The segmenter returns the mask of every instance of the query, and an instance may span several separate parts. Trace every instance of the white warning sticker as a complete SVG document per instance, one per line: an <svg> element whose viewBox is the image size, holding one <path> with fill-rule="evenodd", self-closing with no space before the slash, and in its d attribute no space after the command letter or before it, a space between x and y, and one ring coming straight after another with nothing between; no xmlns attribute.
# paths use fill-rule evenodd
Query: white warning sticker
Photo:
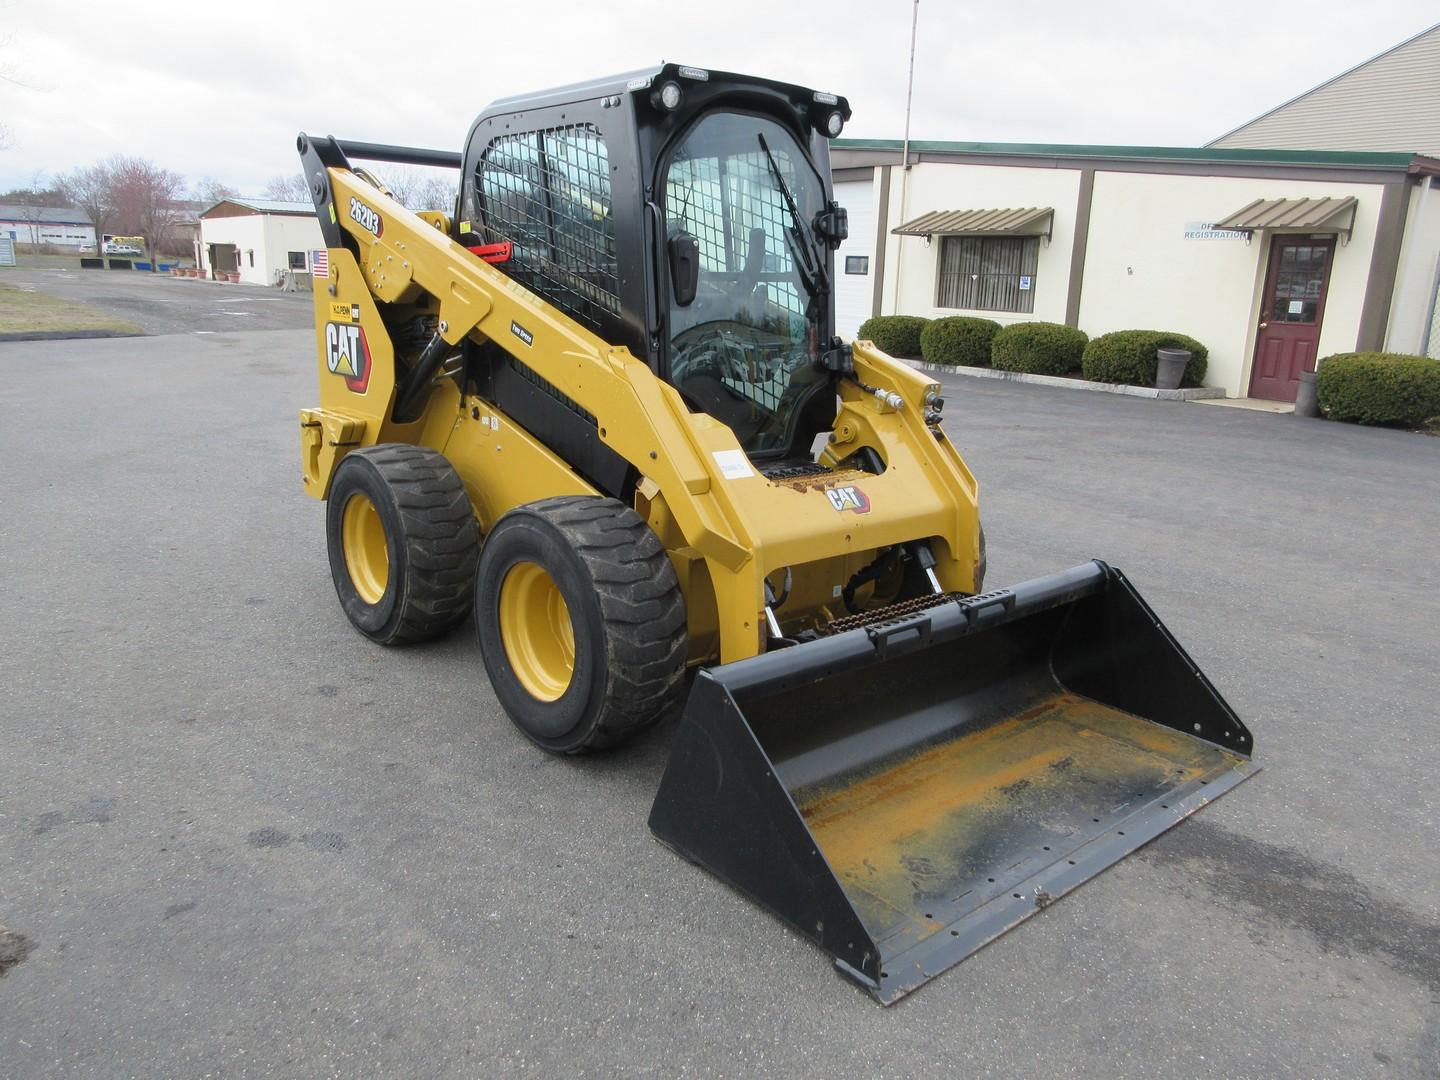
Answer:
<svg viewBox="0 0 1440 1080"><path fill-rule="evenodd" d="M753 476L754 472L743 450L730 450L714 451L712 456L719 467L724 478L730 480Z"/></svg>

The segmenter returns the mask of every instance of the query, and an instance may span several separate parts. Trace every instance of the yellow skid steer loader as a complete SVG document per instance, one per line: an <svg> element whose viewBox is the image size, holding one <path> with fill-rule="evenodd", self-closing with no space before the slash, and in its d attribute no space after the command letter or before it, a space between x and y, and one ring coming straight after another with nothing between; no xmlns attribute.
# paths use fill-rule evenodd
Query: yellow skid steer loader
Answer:
<svg viewBox="0 0 1440 1080"><path fill-rule="evenodd" d="M1249 732L1119 571L1098 562L988 593L976 484L944 428L939 384L867 343L834 336L833 252L847 235L846 211L833 200L828 145L851 115L844 98L771 81L669 64L655 69L497 102L480 115L459 153L299 136L298 147L328 251L327 275L314 279L320 404L300 413L304 487L327 505L328 546L336 593L355 628L381 644L425 640L473 616L494 693L518 729L547 751L570 754L605 748L678 711L675 747L649 819L655 835L821 944L842 971L889 1004L1246 778L1253 770ZM411 213L353 159L455 167L461 176L454 207Z"/></svg>

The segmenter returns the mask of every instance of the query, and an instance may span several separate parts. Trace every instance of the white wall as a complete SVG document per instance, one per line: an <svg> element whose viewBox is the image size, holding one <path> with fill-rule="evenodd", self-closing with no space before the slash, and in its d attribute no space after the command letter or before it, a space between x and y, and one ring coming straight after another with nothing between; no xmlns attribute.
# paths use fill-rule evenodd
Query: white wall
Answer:
<svg viewBox="0 0 1440 1080"><path fill-rule="evenodd" d="M1079 318L1079 327L1092 336L1114 330L1141 328L1179 331L1199 339L1210 350L1206 385L1223 387L1229 396L1246 396L1270 235L1259 232L1251 241L1185 239L1186 222L1212 222L1256 199L1354 195L1359 199L1353 236L1348 244L1337 243L1321 330L1319 356L1355 349L1381 196L1380 185L1136 173L1102 172L1096 174Z"/></svg>
<svg viewBox="0 0 1440 1080"><path fill-rule="evenodd" d="M240 282L268 286L275 285L277 270L288 268L288 251L308 252L325 247L318 223L312 216L251 214L242 216L203 219L201 223L202 257L208 270L209 243L235 244L240 254Z"/></svg>
<svg viewBox="0 0 1440 1080"><path fill-rule="evenodd" d="M834 255L836 333L848 340L852 340L861 324L871 316L874 275L878 270L874 257L876 242L876 213L878 208L879 186L873 179L855 181L842 181L834 183L834 197L847 212L849 236ZM853 255L870 259L868 272L863 275L845 273L846 258Z"/></svg>
<svg viewBox="0 0 1440 1080"><path fill-rule="evenodd" d="M1406 220L1406 227L1386 341L1387 351L1419 353L1423 342L1436 282L1437 262L1440 258L1440 190L1423 179L1412 192Z"/></svg>
<svg viewBox="0 0 1440 1080"><path fill-rule="evenodd" d="M1005 324L1028 321L1064 322L1080 175L1079 170L957 164L928 162L913 165L908 175L897 166L892 173L888 222L892 229L929 211L1040 207L1054 207L1051 241L1041 241L1034 281L1034 312L1020 313L940 308L935 305L941 244L938 237L928 243L924 238L892 235L887 238L883 313L927 316L978 315Z"/></svg>
<svg viewBox="0 0 1440 1080"><path fill-rule="evenodd" d="M296 272L302 280L302 289L309 278L309 263L310 253L325 246L319 223L313 215L267 215L265 240L268 268L264 284L274 284L276 269L289 269L288 253L292 251L304 252L306 256L305 269Z"/></svg>
<svg viewBox="0 0 1440 1080"><path fill-rule="evenodd" d="M95 235L93 226L47 222L31 222L27 220L0 220L0 235L10 236L19 244L49 244L74 247L95 246Z"/></svg>

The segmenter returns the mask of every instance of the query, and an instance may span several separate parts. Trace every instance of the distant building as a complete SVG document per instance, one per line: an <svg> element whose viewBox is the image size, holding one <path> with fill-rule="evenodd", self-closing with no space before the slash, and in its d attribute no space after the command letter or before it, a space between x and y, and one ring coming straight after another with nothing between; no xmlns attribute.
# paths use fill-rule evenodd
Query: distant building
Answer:
<svg viewBox="0 0 1440 1080"><path fill-rule="evenodd" d="M831 145L836 197L849 211L850 237L837 253L835 298L838 330L849 336L872 314L977 315L1007 323L1041 319L1076 326L1092 336L1128 327L1181 331L1208 345L1206 383L1233 395L1294 401L1300 375L1328 353L1380 349L1440 357L1440 28L1438 24L1200 148L911 142L907 169L897 140L837 140Z"/></svg>
<svg viewBox="0 0 1440 1080"><path fill-rule="evenodd" d="M1440 159L1410 153L911 142L909 171L902 168L899 140L839 140L831 144L836 198L849 211L850 235L836 254L837 330L848 338L871 314L972 315L1009 323L1039 320L1074 325L1090 335L1131 328L1179 331L1201 340L1210 350L1205 383L1231 395L1294 401L1299 375L1324 355L1360 349L1418 352L1440 348L1440 335L1433 333L1440 227Z"/></svg>
<svg viewBox="0 0 1440 1080"><path fill-rule="evenodd" d="M1412 152L1440 157L1440 23L1251 120L1207 144L1212 147Z"/></svg>
<svg viewBox="0 0 1440 1080"><path fill-rule="evenodd" d="M77 208L34 207L14 204L0 204L0 235L7 236L18 244L45 245L78 249L84 247L93 248L96 243L94 227L87 213Z"/></svg>
<svg viewBox="0 0 1440 1080"><path fill-rule="evenodd" d="M221 200L200 214L200 233L197 243L197 265L210 272L238 272L241 282L260 285L277 285L287 271L293 271L298 287L308 290L314 253L326 247L311 203L239 198Z"/></svg>

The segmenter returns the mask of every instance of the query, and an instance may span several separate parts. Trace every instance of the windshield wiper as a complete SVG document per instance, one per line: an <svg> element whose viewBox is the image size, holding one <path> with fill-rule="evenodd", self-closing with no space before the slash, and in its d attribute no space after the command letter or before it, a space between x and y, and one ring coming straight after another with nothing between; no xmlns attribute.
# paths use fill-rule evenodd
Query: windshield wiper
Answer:
<svg viewBox="0 0 1440 1080"><path fill-rule="evenodd" d="M812 304L828 294L829 286L824 257L818 254L818 246L801 217L795 200L761 132L757 136L761 149L767 160L769 169L791 215L792 223L785 231L791 254L800 272L802 283L810 294Z"/></svg>

